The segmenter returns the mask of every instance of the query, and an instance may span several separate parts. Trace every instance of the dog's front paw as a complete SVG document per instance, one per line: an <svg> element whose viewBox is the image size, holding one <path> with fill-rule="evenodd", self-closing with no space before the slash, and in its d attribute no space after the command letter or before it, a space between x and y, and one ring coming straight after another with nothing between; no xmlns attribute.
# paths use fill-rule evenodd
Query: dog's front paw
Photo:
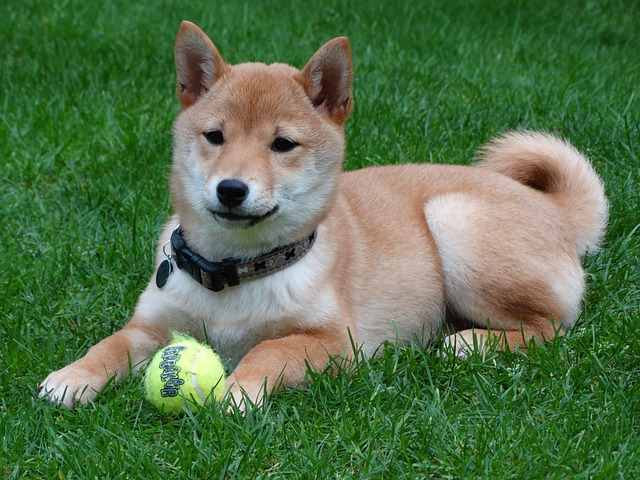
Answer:
<svg viewBox="0 0 640 480"><path fill-rule="evenodd" d="M85 404L93 401L102 388L106 385L108 378L105 374L97 374L84 367L79 362L75 362L65 367L52 373L39 385L39 397L47 399L55 404L71 408L78 404Z"/></svg>
<svg viewBox="0 0 640 480"><path fill-rule="evenodd" d="M237 409L243 413L250 407L257 407L261 406L264 399L264 394L265 386L264 382L247 381L239 380L232 374L227 378L226 385L226 397L229 403L229 413Z"/></svg>

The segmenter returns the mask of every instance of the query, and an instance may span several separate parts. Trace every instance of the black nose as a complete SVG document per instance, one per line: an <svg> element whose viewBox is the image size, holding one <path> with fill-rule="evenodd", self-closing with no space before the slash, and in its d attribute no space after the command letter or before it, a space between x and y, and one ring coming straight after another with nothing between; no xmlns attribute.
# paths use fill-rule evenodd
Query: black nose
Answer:
<svg viewBox="0 0 640 480"><path fill-rule="evenodd" d="M248 195L249 191L248 185L241 181L236 179L226 179L221 181L220 181L217 187L217 196L219 200L224 206L232 208L241 205Z"/></svg>

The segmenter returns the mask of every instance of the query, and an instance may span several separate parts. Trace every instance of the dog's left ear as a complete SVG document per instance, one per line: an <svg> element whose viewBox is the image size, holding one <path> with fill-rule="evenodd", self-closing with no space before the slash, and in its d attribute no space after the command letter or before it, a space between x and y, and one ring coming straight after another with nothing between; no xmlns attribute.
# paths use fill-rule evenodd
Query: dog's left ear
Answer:
<svg viewBox="0 0 640 480"><path fill-rule="evenodd" d="M337 37L324 44L311 58L301 72L301 83L314 106L336 123L342 125L348 117L352 109L352 61L350 44L347 37Z"/></svg>

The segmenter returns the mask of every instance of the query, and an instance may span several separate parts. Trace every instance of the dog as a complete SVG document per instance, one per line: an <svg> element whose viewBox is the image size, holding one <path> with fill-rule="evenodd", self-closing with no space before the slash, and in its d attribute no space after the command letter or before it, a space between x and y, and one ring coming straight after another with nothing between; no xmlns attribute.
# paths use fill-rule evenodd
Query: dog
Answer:
<svg viewBox="0 0 640 480"><path fill-rule="evenodd" d="M416 165L374 167L344 174L345 124L353 107L351 50L347 37L334 38L322 46L300 70L284 64L245 63L230 66L198 25L183 21L176 37L177 96L182 108L175 121L173 160L170 184L173 213L160 234L153 276L138 301L131 319L123 328L90 348L84 357L51 374L40 384L40 395L67 407L91 402L110 379L121 380L166 344L173 329L207 340L236 367L226 381L227 397L242 409L251 404L260 405L271 391L304 383L307 368L325 370L334 358L353 359L354 350L371 357L385 341L428 344L444 327L449 313L466 321L470 328L449 332L443 342L461 357L478 348L517 349L561 335L576 322L585 286L581 257L597 249L606 229L608 210L603 184L586 158L567 142L548 134L524 131L506 133L481 148L474 166Z"/></svg>

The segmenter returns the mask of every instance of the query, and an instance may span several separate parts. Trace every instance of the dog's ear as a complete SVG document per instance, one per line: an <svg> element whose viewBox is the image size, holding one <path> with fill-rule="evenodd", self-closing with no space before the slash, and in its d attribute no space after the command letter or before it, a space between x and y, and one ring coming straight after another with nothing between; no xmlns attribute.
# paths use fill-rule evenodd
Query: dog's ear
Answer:
<svg viewBox="0 0 640 480"><path fill-rule="evenodd" d="M175 46L175 56L177 80L177 95L184 109L191 106L200 96L208 91L211 87L225 72L228 68L215 46L205 33L196 25L187 21L183 21L177 34Z"/></svg>
<svg viewBox="0 0 640 480"><path fill-rule="evenodd" d="M324 44L311 58L301 72L301 82L307 94L315 107L335 122L342 125L348 117L352 109L352 63L350 43L347 37L337 37Z"/></svg>

